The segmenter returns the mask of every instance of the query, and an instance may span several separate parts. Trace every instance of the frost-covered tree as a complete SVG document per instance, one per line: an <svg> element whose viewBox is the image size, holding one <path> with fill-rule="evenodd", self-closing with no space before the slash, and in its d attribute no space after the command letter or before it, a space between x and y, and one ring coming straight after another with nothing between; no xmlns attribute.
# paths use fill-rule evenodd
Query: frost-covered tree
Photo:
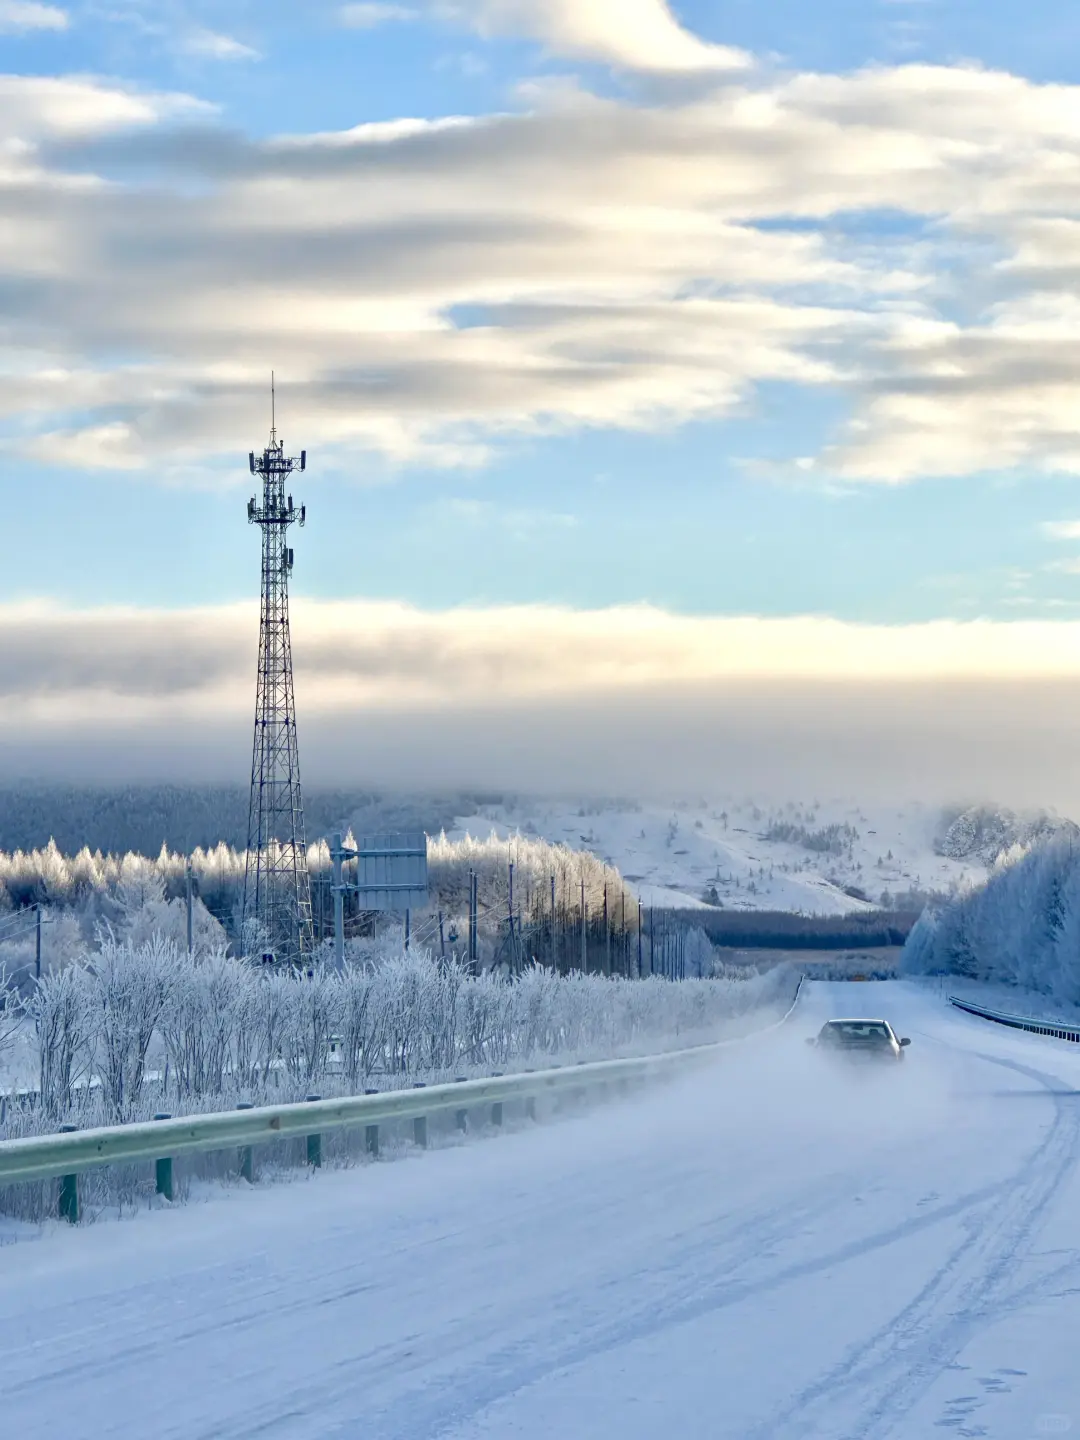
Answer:
<svg viewBox="0 0 1080 1440"><path fill-rule="evenodd" d="M1080 845L1071 834L1065 834L1027 849L1015 847L1001 856L984 885L956 896L948 903L924 914L909 935L904 952L904 965L911 973L949 973L1031 989L1068 1003L1080 1003Z"/></svg>
<svg viewBox="0 0 1080 1440"><path fill-rule="evenodd" d="M180 1096L219 1095L224 1090L239 1036L250 1034L251 1017L247 1003L249 970L239 961L226 956L223 949L199 956L193 963L178 963L166 989L157 1024L166 1052L171 1082ZM170 954L179 958L179 948L173 943ZM245 1051L243 1058L250 1069L250 1058Z"/></svg>
<svg viewBox="0 0 1080 1440"><path fill-rule="evenodd" d="M22 1027L22 1005L17 989L9 980L6 967L0 962L0 1062Z"/></svg>
<svg viewBox="0 0 1080 1440"><path fill-rule="evenodd" d="M74 1104L76 1084L86 1078L93 1062L96 1017L92 1003L89 971L81 965L73 965L45 974L37 983L25 1007L34 1027L38 1058L39 1090L42 1112L50 1120L57 1120L70 1112Z"/></svg>
<svg viewBox="0 0 1080 1440"><path fill-rule="evenodd" d="M716 952L707 934L699 927L692 927L687 934L685 944L685 972L688 977L706 977L712 974L716 956Z"/></svg>
<svg viewBox="0 0 1080 1440"><path fill-rule="evenodd" d="M173 942L156 933L145 945L137 946L106 936L88 968L89 1006L94 1019L95 1063L109 1115L115 1119L125 1119L140 1098L147 1051L180 971L180 953Z"/></svg>
<svg viewBox="0 0 1080 1440"><path fill-rule="evenodd" d="M347 944L344 966L319 965L309 973L277 972L229 955L222 947L192 954L159 928L139 940L142 913L153 916L166 903L151 885L142 912L129 909L123 938L105 925L66 965L44 972L22 1003L37 1045L39 1100L21 1113L19 1134L50 1128L70 1117L82 1125L146 1118L162 1107L180 1113L249 1101L296 1100L308 1093L353 1093L373 1083L400 1087L416 1077L434 1078L621 1053L708 1038L738 1014L790 1001L795 979L783 966L765 975L734 973L676 983L656 977L638 981L526 965L511 982L490 971L471 975L458 959L418 947L406 952L388 936ZM681 940L682 973L713 974L711 946L703 933ZM0 1010L0 1040L8 1010Z"/></svg>

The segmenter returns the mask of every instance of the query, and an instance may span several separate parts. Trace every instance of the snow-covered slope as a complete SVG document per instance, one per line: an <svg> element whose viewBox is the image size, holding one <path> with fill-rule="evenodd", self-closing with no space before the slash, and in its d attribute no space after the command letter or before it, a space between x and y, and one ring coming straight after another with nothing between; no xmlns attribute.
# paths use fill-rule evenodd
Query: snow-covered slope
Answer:
<svg viewBox="0 0 1080 1440"><path fill-rule="evenodd" d="M840 914L903 900L913 892L945 893L985 879L988 864L982 852L959 856L937 853L949 820L938 808L912 804L902 807L863 806L845 801L772 805L733 798L662 805L619 801L583 803L570 801L505 797L457 819L452 835L524 832L595 852L620 869L648 905L693 907L713 898L727 908L781 910L812 914Z"/></svg>

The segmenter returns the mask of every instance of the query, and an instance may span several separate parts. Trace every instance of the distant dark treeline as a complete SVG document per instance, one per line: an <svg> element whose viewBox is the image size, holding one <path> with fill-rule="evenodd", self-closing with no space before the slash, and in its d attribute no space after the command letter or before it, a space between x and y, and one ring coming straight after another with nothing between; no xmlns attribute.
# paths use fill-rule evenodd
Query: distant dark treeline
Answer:
<svg viewBox="0 0 1080 1440"><path fill-rule="evenodd" d="M918 916L917 912L885 911L861 912L843 916L805 916L784 912L686 909L668 912L671 920L703 929L715 945L740 948L823 949L867 948L903 945Z"/></svg>
<svg viewBox="0 0 1080 1440"><path fill-rule="evenodd" d="M154 858L165 844L171 851L186 854L199 847L207 849L221 842L238 849L247 845L248 797L247 785L145 784L126 786L27 784L0 786L0 852L43 848L52 837L63 854L73 855L85 846L109 854L137 853ZM364 789L330 790L312 788L304 794L307 840L313 841L352 823L357 832L418 829L433 833L452 825L455 815L471 813L480 797L466 794L438 797L378 794Z"/></svg>

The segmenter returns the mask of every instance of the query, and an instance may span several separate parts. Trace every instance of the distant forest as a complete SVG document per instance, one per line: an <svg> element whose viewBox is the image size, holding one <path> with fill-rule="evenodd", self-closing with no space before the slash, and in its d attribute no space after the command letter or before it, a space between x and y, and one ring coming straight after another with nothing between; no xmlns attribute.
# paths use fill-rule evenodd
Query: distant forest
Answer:
<svg viewBox="0 0 1080 1440"><path fill-rule="evenodd" d="M801 949L834 949L903 946L918 917L919 911L864 911L838 916L806 916L785 912L686 909L668 912L673 923L700 927L715 945L737 948Z"/></svg>
<svg viewBox="0 0 1080 1440"><path fill-rule="evenodd" d="M128 787L102 787L29 783L0 787L0 851L42 849L53 838L62 854L75 854L84 847L107 854L133 853L156 857L163 845L173 852L185 854L222 843L237 850L247 842L248 790L246 786L148 784ZM491 797L479 794L421 795L386 794L360 789L312 789L304 792L307 840L312 841L328 836L333 830L353 828L357 833L415 829L434 834L451 826L456 815L473 813Z"/></svg>

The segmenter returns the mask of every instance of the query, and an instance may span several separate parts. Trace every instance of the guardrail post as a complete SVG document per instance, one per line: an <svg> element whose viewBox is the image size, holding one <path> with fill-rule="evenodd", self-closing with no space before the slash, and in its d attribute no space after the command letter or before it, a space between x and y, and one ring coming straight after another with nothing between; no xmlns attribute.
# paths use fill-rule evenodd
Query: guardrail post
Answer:
<svg viewBox="0 0 1080 1440"><path fill-rule="evenodd" d="M500 1100L492 1104L491 1109L491 1122L493 1126L501 1127L503 1123L503 1104ZM492 1078L501 1078L504 1072L493 1072Z"/></svg>
<svg viewBox="0 0 1080 1440"><path fill-rule="evenodd" d="M525 1108L526 1118L532 1121L536 1121L536 1099L534 1095L527 1095L525 1102ZM526 1074L535 1074L535 1069L530 1068L525 1071Z"/></svg>
<svg viewBox="0 0 1080 1440"><path fill-rule="evenodd" d="M427 1148L427 1116L415 1116L414 1121L414 1143L420 1148ZM417 1089L426 1088L426 1082L414 1082L412 1088Z"/></svg>
<svg viewBox="0 0 1080 1440"><path fill-rule="evenodd" d="M159 1157L155 1163L155 1192L171 1203L174 1199L174 1178L172 1157ZM154 1120L159 1121L171 1118L170 1113L160 1112L154 1115Z"/></svg>
<svg viewBox="0 0 1080 1440"><path fill-rule="evenodd" d="M307 1139L307 1164L313 1168L321 1168L322 1162L322 1139L321 1134L308 1134ZM318 1102L322 1097L317 1094L310 1094L305 1097L308 1102Z"/></svg>
<svg viewBox="0 0 1080 1440"><path fill-rule="evenodd" d="M58 1210L59 1218L71 1224L79 1224L80 1212L77 1173L61 1176L59 1191ZM59 1126L60 1133L73 1133L79 1128L71 1123Z"/></svg>
<svg viewBox="0 0 1080 1440"><path fill-rule="evenodd" d="M455 1111L455 1120L456 1128L461 1132L467 1132L468 1126L468 1114L466 1109L462 1108ZM455 1083L465 1083L468 1077L455 1077Z"/></svg>
<svg viewBox="0 0 1080 1440"><path fill-rule="evenodd" d="M254 1184L253 1146L240 1146L239 1155L239 1169L240 1177L249 1184ZM250 1110L254 1108L254 1103L249 1101L238 1102L236 1109L240 1111Z"/></svg>
<svg viewBox="0 0 1080 1440"><path fill-rule="evenodd" d="M379 1157L379 1124L367 1124L365 1131L365 1147L368 1155L375 1159ZM365 1095L374 1095L380 1093L376 1088L365 1089Z"/></svg>

